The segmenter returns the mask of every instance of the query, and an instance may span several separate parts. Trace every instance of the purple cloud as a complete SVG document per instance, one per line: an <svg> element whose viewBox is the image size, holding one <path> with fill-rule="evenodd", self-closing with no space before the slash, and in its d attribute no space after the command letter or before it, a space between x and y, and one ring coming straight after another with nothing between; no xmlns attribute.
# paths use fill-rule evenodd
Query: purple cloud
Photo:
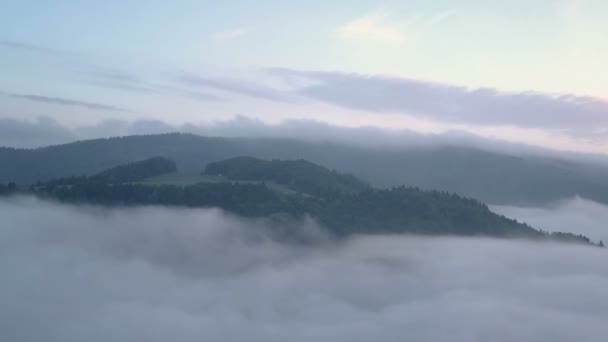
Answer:
<svg viewBox="0 0 608 342"><path fill-rule="evenodd" d="M291 79L296 78L306 79L313 84L296 89L298 94L344 107L375 112L400 113L447 122L488 126L513 126L523 128L535 128L555 130L577 135L597 132L608 127L608 102L596 98L571 95L555 95L536 92L507 93L490 88L480 88L476 89L404 78L365 75L353 73L323 72L309 72L284 69L270 69L272 74Z"/></svg>

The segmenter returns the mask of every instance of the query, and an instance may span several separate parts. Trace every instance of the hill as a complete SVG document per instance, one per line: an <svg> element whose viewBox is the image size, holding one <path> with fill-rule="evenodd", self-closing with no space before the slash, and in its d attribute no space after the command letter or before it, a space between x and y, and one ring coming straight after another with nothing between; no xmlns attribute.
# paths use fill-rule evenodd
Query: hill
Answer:
<svg viewBox="0 0 608 342"><path fill-rule="evenodd" d="M566 241L591 243L587 238L567 233L548 235L527 225L491 212L486 205L478 201L439 191L427 191L402 186L389 189L375 189L349 175L343 175L306 161L267 161L249 157L240 157L209 164L205 172L215 177L213 181L183 186L171 184L130 182L125 178L118 182L115 177L75 177L59 179L30 186L28 192L40 196L73 203L90 203L115 206L136 205L163 205L197 207L217 207L246 217L287 217L301 219L307 216L313 217L333 235L340 237L361 234L411 233L430 235L477 235L499 237L551 238ZM100 173L102 175L115 174L117 170L138 169L143 165L155 166L156 163L144 162L122 166ZM281 191L268 185L267 181L277 182L295 191ZM312 174L306 174L301 170L310 170Z"/></svg>
<svg viewBox="0 0 608 342"><path fill-rule="evenodd" d="M92 175L115 166L157 156L162 156L176 161L179 171L186 175L197 175L211 162L245 155L265 159L303 159L354 175L374 186L386 188L402 185L457 193L492 204L541 204L577 195L603 203L608 203L608 168L600 165L562 160L557 158L521 157L461 147L405 148L384 150L325 143L313 143L291 140L267 139L215 138L178 133L174 134L153 135L91 140L36 149L22 149L0 148L0 182L6 183L12 181L22 184L26 184L74 175Z"/></svg>
<svg viewBox="0 0 608 342"><path fill-rule="evenodd" d="M287 187L292 190L313 195L318 195L328 192L343 192L354 193L362 191L370 186L351 175L341 174L335 171L315 164L305 160L274 160L268 161L250 157L237 157L208 164L204 172L205 175L220 176L233 180L262 181L272 181Z"/></svg>
<svg viewBox="0 0 608 342"><path fill-rule="evenodd" d="M150 177L157 176L178 171L174 161L161 157L153 157L144 160L117 166L101 172L91 177L93 180L111 183L133 182L143 180Z"/></svg>

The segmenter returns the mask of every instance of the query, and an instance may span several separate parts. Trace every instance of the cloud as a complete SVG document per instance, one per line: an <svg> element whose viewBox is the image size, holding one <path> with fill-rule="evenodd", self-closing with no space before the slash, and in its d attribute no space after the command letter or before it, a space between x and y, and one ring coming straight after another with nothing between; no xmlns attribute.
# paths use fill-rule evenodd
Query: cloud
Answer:
<svg viewBox="0 0 608 342"><path fill-rule="evenodd" d="M127 72L121 70L109 69L92 68L90 75L85 82L87 84L124 91L135 92L149 94L162 94L163 92L158 87L151 84L133 73Z"/></svg>
<svg viewBox="0 0 608 342"><path fill-rule="evenodd" d="M248 28L235 28L233 29L216 32L211 35L212 39L216 41L217 42L224 42L234 40L243 36L249 33L250 29Z"/></svg>
<svg viewBox="0 0 608 342"><path fill-rule="evenodd" d="M11 40L0 40L0 47L20 50L24 50L32 52L37 52L57 54L66 54L66 52L60 51L53 49L39 46Z"/></svg>
<svg viewBox="0 0 608 342"><path fill-rule="evenodd" d="M310 72L281 69L271 69L270 73L283 77L300 77L316 83L295 90L299 95L348 108L373 112L396 113L426 118L442 122L482 126L507 126L540 129L568 134L580 137L600 132L608 127L608 102L597 98L569 95L556 95L533 92L503 92L490 88L470 88L439 83L434 83L413 79L334 72Z"/></svg>
<svg viewBox="0 0 608 342"><path fill-rule="evenodd" d="M40 58L44 57L43 63L51 60L69 63L69 67L73 67L75 63L80 63L87 58L87 56L78 52L60 49L60 48L37 45L26 42L4 39L0 39L0 48L8 49L27 53Z"/></svg>
<svg viewBox="0 0 608 342"><path fill-rule="evenodd" d="M5 96L15 98L22 99L30 101L51 104L55 104L67 106L72 106L84 108L93 110L126 112L130 111L123 108L118 107L110 105L84 101L68 99L57 97L53 97L41 95L29 94L18 94L14 93L0 92L0 96Z"/></svg>
<svg viewBox="0 0 608 342"><path fill-rule="evenodd" d="M31 148L49 145L60 144L72 141L77 140L77 135L51 118L47 117L41 117L34 121L19 120L12 118L0 118L0 146L21 147Z"/></svg>
<svg viewBox="0 0 608 342"><path fill-rule="evenodd" d="M145 78L133 72L91 64L87 56L59 50L12 41L0 40L0 47L23 50L30 52L40 52L62 56L76 57L70 59L69 64L62 66L68 70L82 74L81 79L82 84L121 91L125 91L157 96L162 95L176 96L208 102L213 102L221 100L218 96L208 93L183 89L158 82L151 82ZM125 109L107 105L37 95L21 94L15 94L0 92L0 95L16 97L41 102L78 106L96 110L129 111Z"/></svg>
<svg viewBox="0 0 608 342"><path fill-rule="evenodd" d="M367 341L519 341L604 341L608 316L608 270L605 266L606 250L589 247L519 241L464 238L421 238L405 236L364 236L338 243L326 240L315 232L314 222L293 223L292 229L312 233L307 244L284 242L272 236L270 222L241 220L216 210L192 210L161 208L108 209L59 205L27 198L0 199L0 215L4 222L0 234L0 268L3 278L0 294L0 330L7 341L170 341Z"/></svg>
<svg viewBox="0 0 608 342"><path fill-rule="evenodd" d="M249 82L242 80L237 80L225 78L214 78L204 77L193 74L184 74L177 79L186 85L200 87L243 95L250 97L279 102L292 102L294 96L284 91Z"/></svg>
<svg viewBox="0 0 608 342"><path fill-rule="evenodd" d="M9 118L0 119L0 132L7 132L0 135L0 146L21 147L38 147L51 144L64 143L81 140L119 136L181 132L209 136L263 138L288 138L313 142L329 142L370 148L381 147L409 147L439 145L455 145L470 146L495 150L517 152L534 150L532 146L521 145L485 138L461 131L450 131L439 134L425 134L407 130L392 130L375 127L360 127L354 128L331 125L320 121L305 119L290 119L277 124L269 124L255 118L239 115L231 119L200 123L188 123L177 125L158 120L141 119L132 121L117 119L104 119L95 124L69 128L48 117L41 117L34 121ZM548 154L551 152L538 148L539 153Z"/></svg>
<svg viewBox="0 0 608 342"><path fill-rule="evenodd" d="M390 17L389 12L382 10L377 10L347 23L337 30L338 36L343 39L353 41L367 41L383 43L393 45L400 45L406 42L407 36L404 26L400 24L389 21Z"/></svg>
<svg viewBox="0 0 608 342"><path fill-rule="evenodd" d="M207 92L195 91L162 83L149 81L141 77L134 73L123 71L125 70L95 68L90 73L90 79L85 81L86 84L102 87L109 88L120 91L124 91L140 93L157 96L159 95L185 97L191 99L207 102L214 102L222 100L219 96Z"/></svg>
<svg viewBox="0 0 608 342"><path fill-rule="evenodd" d="M596 241L601 240L605 243L608 243L608 213L608 206L578 197L572 199L564 200L549 206L536 208L532 207L498 206L492 206L492 210L506 216L518 219L519 221L526 222L533 226L550 232L561 231L566 228L570 231L578 234L582 234Z"/></svg>
<svg viewBox="0 0 608 342"><path fill-rule="evenodd" d="M457 11L455 10L447 10L436 14L429 18L426 24L430 27L437 25L443 22L456 15Z"/></svg>
<svg viewBox="0 0 608 342"><path fill-rule="evenodd" d="M444 146L460 146L513 155L562 158L579 162L589 162L608 166L608 161L605 155L600 155L552 150L535 146L484 137L460 130L452 130L441 133L422 133L405 129L389 129L371 126L347 127L332 125L324 122L307 119L289 119L276 124L270 124L258 119L241 115L230 119L205 122L193 122L181 124L173 124L158 120L142 119L131 121L119 119L105 119L93 124L74 127L68 127L48 117L41 117L35 121L10 118L0 119L0 146L22 148L31 148L82 140L120 136L182 132L206 136L293 139L314 143L325 142L365 148L405 149Z"/></svg>

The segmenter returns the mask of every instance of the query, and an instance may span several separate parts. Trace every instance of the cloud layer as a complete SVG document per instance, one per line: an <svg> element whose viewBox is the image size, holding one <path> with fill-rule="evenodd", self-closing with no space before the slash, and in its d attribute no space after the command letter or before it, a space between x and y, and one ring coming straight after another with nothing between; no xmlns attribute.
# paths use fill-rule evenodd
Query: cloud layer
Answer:
<svg viewBox="0 0 608 342"><path fill-rule="evenodd" d="M70 106L80 107L82 108L94 110L117 112L125 112L129 110L111 105L91 102L78 100L68 99L64 98L47 96L34 94L21 94L0 92L0 96L4 96L26 100L36 102L48 104Z"/></svg>
<svg viewBox="0 0 608 342"><path fill-rule="evenodd" d="M587 236L596 241L601 240L608 244L608 206L578 197L572 199L564 200L547 207L534 208L507 206L493 206L491 210L509 217L517 218L519 221L526 222L537 228L552 232L559 231L568 231L573 232Z"/></svg>
<svg viewBox="0 0 608 342"><path fill-rule="evenodd" d="M240 80L224 78L214 78L204 77L192 74L185 74L177 79L189 87L201 87L207 89L236 94L266 100L278 102L286 102L289 98L289 94L269 87Z"/></svg>
<svg viewBox="0 0 608 342"><path fill-rule="evenodd" d="M319 121L300 119L289 120L276 124L269 124L251 117L237 116L232 119L205 123L176 125L157 120L140 120L130 121L115 119L105 119L93 125L69 128L48 117L40 117L35 121L21 120L10 118L0 118L0 146L29 148L71 142L78 140L142 134L154 134L180 132L211 136L275 138L290 138L316 142L332 142L367 147L415 147L437 145L462 145L502 151L532 151L534 148L481 137L461 131L451 131L440 134L424 134L408 130L392 130L375 127L365 127L353 128L330 125ZM546 150L536 149L547 154Z"/></svg>
<svg viewBox="0 0 608 342"><path fill-rule="evenodd" d="M407 36L403 25L389 21L390 14L384 10L378 10L347 23L338 29L337 33L340 38L353 41L369 41L395 45L402 45L406 40Z"/></svg>
<svg viewBox="0 0 608 342"><path fill-rule="evenodd" d="M214 210L184 210L160 208L114 209L63 206L26 198L0 201L0 217L4 218L0 234L0 271L4 275L0 299L0 329L5 339L13 341L195 341L391 341L402 340L425 341L604 341L608 316L608 270L605 265L606 250L590 247L481 239L393 237L360 237L338 244L319 238L315 244L294 244L279 242L267 234L267 223L243 221ZM307 222L294 225L293 229L316 232L313 223Z"/></svg>
<svg viewBox="0 0 608 342"><path fill-rule="evenodd" d="M409 130L392 130L375 127L364 127L352 128L332 125L318 121L302 119L287 120L277 124L269 124L251 117L237 116L229 120L214 121L205 123L191 123L176 125L157 120L140 120L130 121L115 119L106 119L92 125L73 127L67 127L48 117L40 117L35 121L0 118L0 147L32 148L89 139L133 135L181 132L209 136L258 138L284 138L313 142L325 142L349 145L366 148L415 148L441 146L461 146L508 154L558 157L572 160L599 163L608 166L608 160L605 156L545 149L523 144L518 144L496 139L486 138L462 131L449 131L437 134L425 134Z"/></svg>
<svg viewBox="0 0 608 342"><path fill-rule="evenodd" d="M324 72L308 72L274 68L270 73L288 78L303 78L315 83L296 90L300 95L352 109L374 112L398 113L428 118L443 122L482 126L509 126L552 130L572 135L601 134L608 126L608 102L595 98L567 95L555 95L532 92L508 93L489 88L481 88L475 89L412 79L377 76L370 76L352 73Z"/></svg>
<svg viewBox="0 0 608 342"><path fill-rule="evenodd" d="M28 121L9 118L0 118L0 146L9 147L25 147L30 148L65 143L77 140L78 136L52 119L47 117L42 117L35 121Z"/></svg>

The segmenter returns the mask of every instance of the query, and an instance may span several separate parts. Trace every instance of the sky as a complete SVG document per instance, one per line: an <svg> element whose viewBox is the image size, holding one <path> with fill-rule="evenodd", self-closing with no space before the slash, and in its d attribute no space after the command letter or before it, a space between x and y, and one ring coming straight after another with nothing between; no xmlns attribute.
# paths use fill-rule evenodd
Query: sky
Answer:
<svg viewBox="0 0 608 342"><path fill-rule="evenodd" d="M602 0L424 1L257 1L172 1L23 1L3 0L0 15L0 118L34 122L48 120L70 127L90 126L108 120L156 120L172 125L209 123L243 116L273 125L291 119L305 119L345 127L371 126L388 129L405 129L426 133L438 133L456 130L488 137L558 149L602 153L608 150L608 44L604 43L608 32L608 3Z"/></svg>

